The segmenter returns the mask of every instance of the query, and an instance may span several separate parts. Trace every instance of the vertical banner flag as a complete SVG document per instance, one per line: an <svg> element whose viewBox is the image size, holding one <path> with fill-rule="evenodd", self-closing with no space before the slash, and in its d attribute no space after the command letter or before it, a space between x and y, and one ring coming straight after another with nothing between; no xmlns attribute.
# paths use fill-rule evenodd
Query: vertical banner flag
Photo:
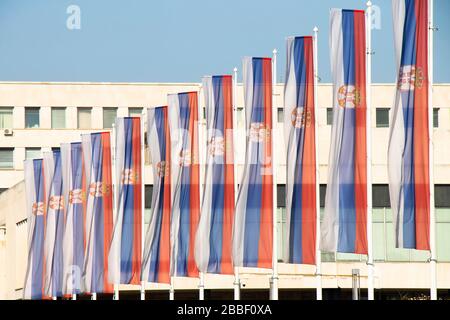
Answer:
<svg viewBox="0 0 450 320"><path fill-rule="evenodd" d="M111 293L113 290L113 285L108 280L108 253L111 241L113 222L113 212L112 207L113 203L112 188L111 153L110 132L100 132L102 133L82 134L82 149L86 171L86 175L88 184L88 191L86 209L86 245L85 258L83 270L83 278L87 293Z"/></svg>
<svg viewBox="0 0 450 320"><path fill-rule="evenodd" d="M310 35L306 37L291 37L287 39L287 56L286 79L284 97L285 104L284 117L285 139L287 147L286 196L287 227L285 251L282 256L284 261L288 263L309 264L315 264L316 244L316 178L315 139L314 86L313 39Z"/></svg>
<svg viewBox="0 0 450 320"><path fill-rule="evenodd" d="M170 157L170 141L167 106L153 108L147 109L147 139L151 158L153 173L152 212L149 225L146 234L143 258L142 273L141 281L161 283L170 283L170 226L171 204Z"/></svg>
<svg viewBox="0 0 450 320"><path fill-rule="evenodd" d="M65 206L63 194L63 184L60 151L53 151L49 152L44 152L44 175L45 187L48 192L48 201L46 209L46 220L44 248L46 253L45 258L45 265L46 269L45 276L45 295L55 297L62 296L63 268L63 237L65 214Z"/></svg>
<svg viewBox="0 0 450 320"><path fill-rule="evenodd" d="M116 284L139 284L141 272L142 238L142 170L141 147L142 143L141 130L141 119L137 117L116 118L116 127L115 166L118 188L116 203L117 212L115 214L113 234L109 255L109 282Z"/></svg>
<svg viewBox="0 0 450 320"><path fill-rule="evenodd" d="M422 250L430 250L430 237L429 233L430 221L430 184L429 163L430 159L428 109L428 86L429 82L428 73L428 1L416 0L395 0L393 3L394 33L398 79L390 133L388 152L388 168L390 196L393 214L397 248L410 248Z"/></svg>
<svg viewBox="0 0 450 320"><path fill-rule="evenodd" d="M198 271L194 257L195 233L198 225L200 210L199 179L198 123L198 102L197 91L177 94L169 94L168 99L168 109L171 144L171 154L172 164L171 168L172 190L171 244L171 276L179 276L198 277Z"/></svg>
<svg viewBox="0 0 450 320"><path fill-rule="evenodd" d="M351 10L331 9L330 18L330 46L333 86L333 120L329 160L329 170L323 222L321 228L321 251L367 254L367 188L366 111L366 55L365 26L365 12L361 10Z"/></svg>
<svg viewBox="0 0 450 320"><path fill-rule="evenodd" d="M45 297L44 290L45 264L44 248L45 222L46 191L44 181L44 166L42 158L41 159L25 160L24 163L26 198L27 223L28 227L28 255L27 268L24 286L23 295L23 299L41 299Z"/></svg>
<svg viewBox="0 0 450 320"><path fill-rule="evenodd" d="M195 257L198 268L202 272L225 274L233 274L233 268L231 257L231 246L235 196L234 191L233 139L232 96L232 75L206 77L202 80L205 100L207 133L207 156L205 181L199 226L196 234Z"/></svg>
<svg viewBox="0 0 450 320"><path fill-rule="evenodd" d="M66 215L63 239L63 295L79 294L83 292L84 286L82 283L82 273L84 260L85 240L85 221L86 199L86 181L82 150L82 144L79 142L61 144L61 161L63 178L64 202L66 204Z"/></svg>
<svg viewBox="0 0 450 320"><path fill-rule="evenodd" d="M233 231L232 250L234 266L272 268L273 238L273 198L272 137L272 73L271 58L258 58L246 57L243 61L243 73L247 136L246 151L246 160L244 168L243 179L239 189Z"/></svg>

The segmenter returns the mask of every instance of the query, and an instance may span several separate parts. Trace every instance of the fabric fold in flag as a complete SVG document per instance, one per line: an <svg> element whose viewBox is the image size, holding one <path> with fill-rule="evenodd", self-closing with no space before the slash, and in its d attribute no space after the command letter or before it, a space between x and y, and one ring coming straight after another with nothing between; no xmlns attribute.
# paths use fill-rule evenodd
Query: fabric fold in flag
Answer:
<svg viewBox="0 0 450 320"><path fill-rule="evenodd" d="M231 254L231 241L234 211L234 184L233 143L232 76L227 75L223 76L212 76L203 78L203 84L206 112L207 138L207 160L200 221L196 234L195 257L199 270L206 273L233 274L233 268Z"/></svg>
<svg viewBox="0 0 450 320"><path fill-rule="evenodd" d="M393 0L393 7L395 50L398 76L397 81L397 89L392 113L388 152L388 168L389 186L395 233L395 244L397 248L406 248L422 250L430 250L430 176L429 167L430 161L429 138L429 113L428 97L429 93L428 58L428 1L416 0Z"/></svg>
<svg viewBox="0 0 450 320"><path fill-rule="evenodd" d="M108 257L109 273L109 282L116 284L139 284L141 272L142 238L142 167L141 150L142 146L141 127L141 119L137 117L116 118L115 129L116 134L115 159L116 181L117 185L118 183L116 204L117 212L115 213L113 235Z"/></svg>
<svg viewBox="0 0 450 320"><path fill-rule="evenodd" d="M367 254L367 174L366 123L366 55L365 26L365 12L361 10L352 10L332 9L330 15L330 47L333 88L333 120L329 158L329 169L323 220L321 227L321 251Z"/></svg>
<svg viewBox="0 0 450 320"><path fill-rule="evenodd" d="M150 154L152 160L153 180L152 203L151 210L150 221L146 234L143 258L142 273L141 280L150 282L161 283L170 283L170 233L171 199L171 184L170 169L171 161L170 154L171 150L167 106L152 108L147 109L147 138Z"/></svg>
<svg viewBox="0 0 450 320"><path fill-rule="evenodd" d="M62 166L64 203L66 203L66 215L64 232L63 237L63 295L79 294L84 292L84 285L82 281L82 273L84 260L85 242L85 223L86 201L86 181L81 142L61 143L61 164Z"/></svg>
<svg viewBox="0 0 450 320"><path fill-rule="evenodd" d="M111 243L113 223L113 206L112 183L111 160L111 141L109 132L98 132L100 133L82 134L82 149L86 172L86 176L88 184L86 211L86 244L85 259L83 269L83 279L87 293L111 293L113 290L113 285L108 280L108 253Z"/></svg>
<svg viewBox="0 0 450 320"><path fill-rule="evenodd" d="M171 276L177 276L198 277L198 271L194 257L195 233L197 229L200 214L199 173L198 132L198 101L197 92L185 92L187 93L172 94L168 95L168 109L171 145L171 183L172 189L171 244Z"/></svg>
<svg viewBox="0 0 450 320"><path fill-rule="evenodd" d="M44 294L44 279L46 275L44 243L45 233L45 224L47 200L47 194L44 181L44 166L43 159L24 160L24 170L26 197L26 205L28 232L28 240L27 238L28 250L27 267L23 292L23 299L37 299L50 298Z"/></svg>
<svg viewBox="0 0 450 320"><path fill-rule="evenodd" d="M233 228L232 252L234 265L242 267L272 268L273 242L273 196L272 137L272 66L270 58L258 58L246 57L243 61L243 76L246 119L247 140L246 145L246 159L242 181L239 189Z"/></svg>
<svg viewBox="0 0 450 320"><path fill-rule="evenodd" d="M286 169L286 220L287 230L284 240L287 244L282 255L284 263L315 264L316 246L316 187L315 130L313 41L311 36L306 37L291 37L287 39L287 56L286 79L284 95L284 121L285 139L287 148Z"/></svg>
<svg viewBox="0 0 450 320"><path fill-rule="evenodd" d="M62 296L63 272L63 237L65 217L65 204L63 194L63 182L60 151L53 151L49 152L44 152L43 156L44 160L44 180L46 185L45 189L48 190L48 200L46 209L46 220L44 247L46 253L45 258L45 264L46 268L45 277L45 293L47 296L58 297Z"/></svg>

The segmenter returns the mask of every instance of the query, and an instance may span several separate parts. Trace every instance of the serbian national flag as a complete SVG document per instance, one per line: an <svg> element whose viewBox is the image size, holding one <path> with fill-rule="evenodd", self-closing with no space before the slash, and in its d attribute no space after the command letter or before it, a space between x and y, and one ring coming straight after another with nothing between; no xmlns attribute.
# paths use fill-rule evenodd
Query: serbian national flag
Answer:
<svg viewBox="0 0 450 320"><path fill-rule="evenodd" d="M207 134L207 156L206 171L200 220L196 235L195 257L199 271L212 273L233 274L233 267L231 257L231 245L235 195L234 186L233 143L232 76L226 75L207 77L203 78L203 89L205 99Z"/></svg>
<svg viewBox="0 0 450 320"><path fill-rule="evenodd" d="M24 169L26 196L26 203L28 234L28 255L27 268L23 292L23 299L36 299L49 298L44 293L45 262L44 247L46 207L47 203L47 194L45 189L44 176L44 164L42 159L24 160Z"/></svg>
<svg viewBox="0 0 450 320"><path fill-rule="evenodd" d="M428 88L429 84L428 69L428 0L394 0L393 4L394 32L398 78L397 88L392 116L388 153L388 166L390 197L393 215L396 238L396 248L411 248L421 250L430 250L430 187L429 164L430 159L429 140L429 121Z"/></svg>
<svg viewBox="0 0 450 320"><path fill-rule="evenodd" d="M316 185L315 132L314 89L313 39L310 35L306 37L291 37L287 39L287 56L286 79L284 97L284 119L285 139L287 148L286 169L286 222L287 226L285 251L282 256L284 261L288 263L309 264L315 264L316 240Z"/></svg>
<svg viewBox="0 0 450 320"><path fill-rule="evenodd" d="M141 154L142 148L141 125L141 121L140 117L126 117L124 118L117 118L115 123L116 133L115 163L116 177L118 188L116 203L117 212L115 214L113 236L109 253L109 281L115 284L139 284L141 272L142 238L142 163Z"/></svg>
<svg viewBox="0 0 450 320"><path fill-rule="evenodd" d="M65 218L65 204L63 194L63 184L60 151L53 151L49 152L44 152L43 156L44 160L44 179L46 187L48 191L48 200L46 209L46 222L44 248L46 255L45 265L46 269L45 276L45 294L48 296L57 297L62 296L63 270L63 237Z"/></svg>
<svg viewBox="0 0 450 320"><path fill-rule="evenodd" d="M272 268L273 228L273 187L272 154L272 69L271 58L258 58L246 57L243 61L243 74L247 135L246 158L243 177L239 190L233 229L233 239L232 246L234 266Z"/></svg>
<svg viewBox="0 0 450 320"><path fill-rule="evenodd" d="M88 189L86 209L86 247L83 274L84 283L86 287L86 292L91 293L111 293L113 290L113 285L108 280L108 251L111 243L113 223L113 209L112 211L113 200L111 170L111 155L110 132L100 132L102 133L82 134L82 149L86 171L86 180L88 184Z"/></svg>
<svg viewBox="0 0 450 320"><path fill-rule="evenodd" d="M143 258L142 273L141 280L144 281L162 283L170 283L170 222L171 208L170 153L170 140L167 105L166 106L147 109L147 140L152 161L153 177L152 212L149 225L146 234Z"/></svg>
<svg viewBox="0 0 450 320"><path fill-rule="evenodd" d="M171 249L171 276L198 277L198 271L194 257L195 234L198 225L200 209L199 182L198 124L198 101L197 92L189 92L185 93L173 94L168 95L168 109L171 144L171 154L172 164L171 168L172 190Z"/></svg>
<svg viewBox="0 0 450 320"><path fill-rule="evenodd" d="M330 16L330 35L332 75L333 83L333 120L329 160L329 170L323 221L321 227L321 251L367 254L367 236L366 232L367 218L367 187L366 112L366 67L365 12L361 10L352 10L332 9Z"/></svg>
<svg viewBox="0 0 450 320"><path fill-rule="evenodd" d="M85 174L81 142L61 143L61 161L63 178L64 202L66 205L66 213L65 226L63 238L63 295L79 294L83 292L84 286L81 280L84 260L85 240L85 221L86 199L86 178Z"/></svg>

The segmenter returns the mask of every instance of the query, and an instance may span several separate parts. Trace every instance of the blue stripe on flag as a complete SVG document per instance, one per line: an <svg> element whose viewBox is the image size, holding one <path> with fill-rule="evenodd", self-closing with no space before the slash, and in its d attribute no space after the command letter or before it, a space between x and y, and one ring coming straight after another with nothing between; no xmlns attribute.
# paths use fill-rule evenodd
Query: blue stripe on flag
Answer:
<svg viewBox="0 0 450 320"><path fill-rule="evenodd" d="M43 280L43 273L44 235L44 215L35 215L35 226L33 234L32 247L32 253L31 299L38 299L42 298ZM36 202L44 202L43 160L37 159L33 161L34 176L35 188Z"/></svg>

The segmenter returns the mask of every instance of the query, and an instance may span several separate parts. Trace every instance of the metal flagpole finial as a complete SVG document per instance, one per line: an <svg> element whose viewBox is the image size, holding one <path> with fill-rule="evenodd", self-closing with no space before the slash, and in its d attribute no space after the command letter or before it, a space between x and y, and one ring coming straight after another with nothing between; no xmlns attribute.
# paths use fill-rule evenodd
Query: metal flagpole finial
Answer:
<svg viewBox="0 0 450 320"><path fill-rule="evenodd" d="M277 48L273 49L273 54L276 55L277 53L277 49L275 49Z"/></svg>
<svg viewBox="0 0 450 320"><path fill-rule="evenodd" d="M366 1L368 2L366 3L367 7L371 7L372 5L372 1L368 0L370 1Z"/></svg>
<svg viewBox="0 0 450 320"><path fill-rule="evenodd" d="M238 69L236 68L238 67L234 67L233 72L235 72L236 73Z"/></svg>
<svg viewBox="0 0 450 320"><path fill-rule="evenodd" d="M316 25L313 29L313 32L316 33L320 30L319 29Z"/></svg>

